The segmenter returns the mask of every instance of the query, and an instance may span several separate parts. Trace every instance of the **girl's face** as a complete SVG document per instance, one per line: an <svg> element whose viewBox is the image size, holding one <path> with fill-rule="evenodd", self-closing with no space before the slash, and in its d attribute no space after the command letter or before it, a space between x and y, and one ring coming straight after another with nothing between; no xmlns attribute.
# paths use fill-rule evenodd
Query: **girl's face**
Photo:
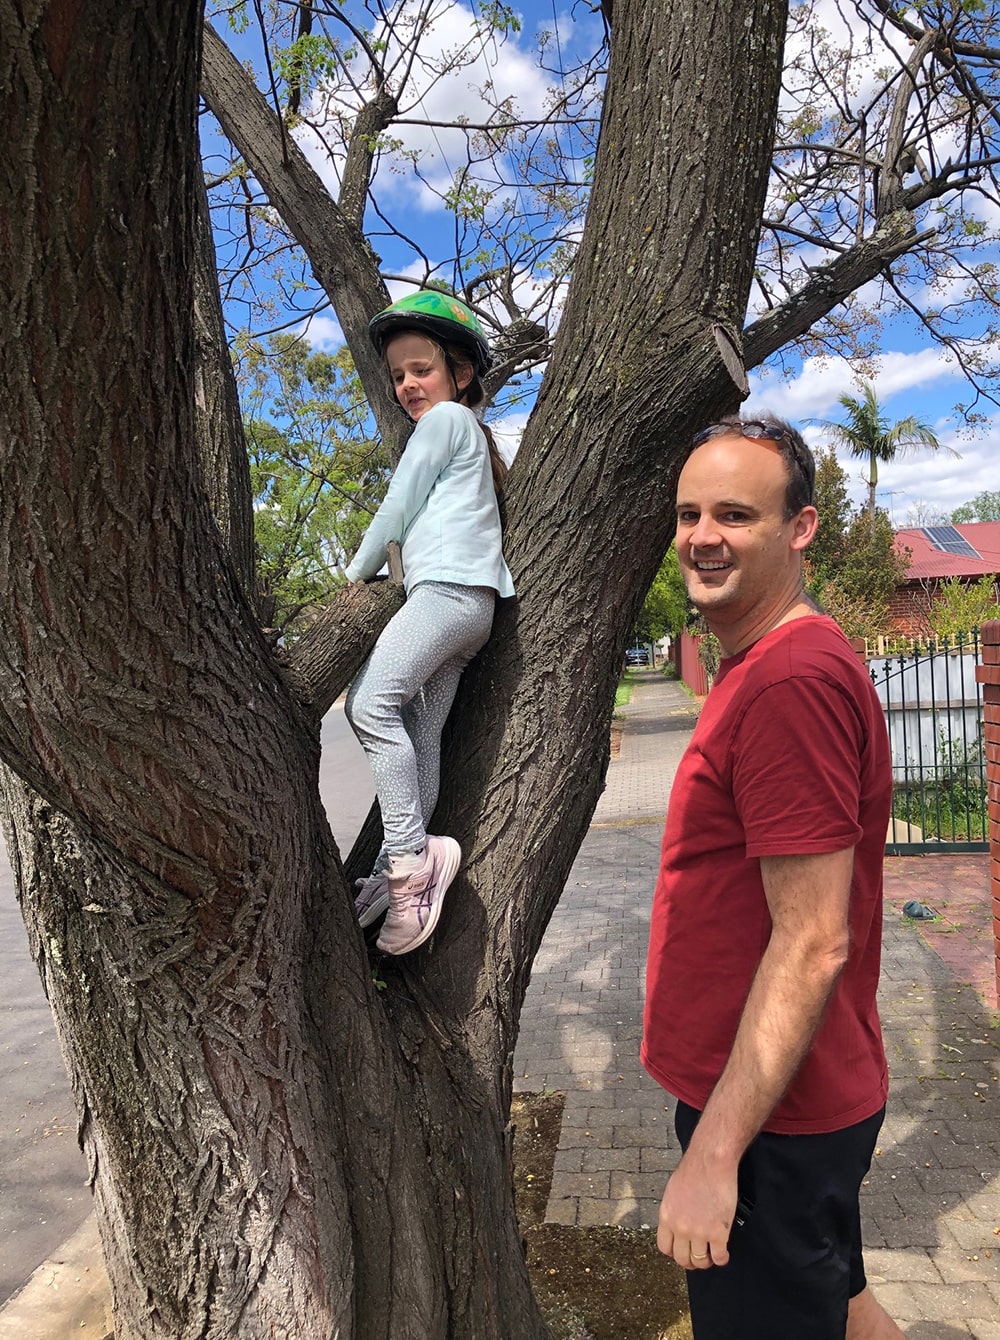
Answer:
<svg viewBox="0 0 1000 1340"><path fill-rule="evenodd" d="M438 403L451 400L472 380L472 367L460 364L456 366L457 385L452 379L440 348L434 341L417 332L403 332L389 340L385 349L385 356L397 398L405 411L413 420L417 420L430 408Z"/></svg>

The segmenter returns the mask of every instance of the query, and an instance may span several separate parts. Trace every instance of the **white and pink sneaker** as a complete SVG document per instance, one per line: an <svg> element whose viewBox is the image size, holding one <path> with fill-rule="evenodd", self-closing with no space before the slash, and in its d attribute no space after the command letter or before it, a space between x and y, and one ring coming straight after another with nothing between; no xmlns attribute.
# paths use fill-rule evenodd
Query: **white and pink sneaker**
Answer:
<svg viewBox="0 0 1000 1340"><path fill-rule="evenodd" d="M389 905L388 871L382 871L365 878L360 878L355 881L355 888L359 891L354 900L355 909L360 927L364 929L384 914Z"/></svg>
<svg viewBox="0 0 1000 1340"><path fill-rule="evenodd" d="M416 949L428 939L437 925L446 892L458 871L461 861L461 850L458 842L449 837L427 836L423 864L415 871L404 874L388 876L389 911L376 944L378 949L391 955L401 955Z"/></svg>

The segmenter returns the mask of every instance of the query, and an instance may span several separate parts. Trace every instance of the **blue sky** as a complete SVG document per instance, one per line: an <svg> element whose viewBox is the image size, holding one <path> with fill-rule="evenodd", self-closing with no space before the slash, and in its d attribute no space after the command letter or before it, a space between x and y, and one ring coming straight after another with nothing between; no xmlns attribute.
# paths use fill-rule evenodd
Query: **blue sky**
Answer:
<svg viewBox="0 0 1000 1340"><path fill-rule="evenodd" d="M944 515L982 491L1000 488L1000 410L971 436L954 410L955 403L973 398L953 360L914 322L889 321L882 332L880 355L866 371L890 420L912 414L932 426L942 442L961 454L922 452L880 467L879 503L890 513L896 527L918 523L918 510L930 508ZM522 33L509 37L488 72L497 92L528 113L540 108L554 79L539 68L534 34L542 27L551 33L549 65L593 50L601 34L601 18L580 5L572 9L558 0L516 6L522 16ZM432 260L449 255L454 230L436 195L461 155L459 135L437 128L414 126L403 134L406 148L419 154L422 182L412 172L383 170L378 183L384 202L405 215L406 228ZM792 356L782 370L764 367L751 375L751 396L744 408L753 413L766 408L798 423L813 446L829 445L830 435L813 421L840 418L839 395L858 393L857 376L841 357L801 360ZM482 104L475 87L484 77L485 64L481 62L458 77L428 86L426 94L410 104L413 119L442 120L459 112L478 120ZM441 0L432 43L443 53L462 41L468 30L470 10ZM398 243L376 242L386 269L402 276L418 273L423 266ZM317 346L332 347L340 342L340 331L331 312L312 320L307 335ZM337 159L324 153L314 136L300 141L325 180L336 184ZM849 477L852 498L860 503L866 494L864 466L838 451ZM511 450L515 446L527 414L523 409L494 424ZM819 0L820 12L833 26L841 20L835 0ZM527 294L534 277L525 273L519 280ZM249 37L236 48L242 57L250 51ZM393 296L406 291L404 284L391 282Z"/></svg>
<svg viewBox="0 0 1000 1340"><path fill-rule="evenodd" d="M879 368L871 380L891 422L912 415L932 427L943 445L961 453L957 459L944 450L933 453L922 450L879 466L878 504L888 511L896 527L926 523L918 518L920 503L945 515L983 491L1000 489L1000 411L971 438L953 406L969 398L968 387L941 350L931 345L910 349L903 330L894 338L891 326L886 331ZM789 378L765 368L751 377L751 395L743 412L768 409L800 425L807 440L815 449L832 445L828 432L808 420L839 420L844 416L837 398L842 394L859 395L855 374L842 360L808 361ZM853 458L842 448L834 447L849 477L851 497L859 503L867 496L867 465Z"/></svg>

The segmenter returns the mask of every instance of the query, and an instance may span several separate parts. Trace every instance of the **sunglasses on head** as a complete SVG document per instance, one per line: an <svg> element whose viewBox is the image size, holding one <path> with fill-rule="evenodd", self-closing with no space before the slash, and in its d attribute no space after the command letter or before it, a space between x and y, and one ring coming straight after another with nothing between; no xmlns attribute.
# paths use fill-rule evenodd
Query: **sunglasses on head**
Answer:
<svg viewBox="0 0 1000 1340"><path fill-rule="evenodd" d="M776 443L785 443L792 458L799 468L811 478L812 472L808 469L807 464L793 434L786 428L776 423L764 421L747 420L729 424L723 423L711 425L693 437L690 449L692 451L712 438L727 435L739 435L752 440L761 440Z"/></svg>
<svg viewBox="0 0 1000 1340"><path fill-rule="evenodd" d="M713 424L694 436L691 442L691 449L695 448L714 437L729 434L739 435L751 439L763 439L775 442L787 441L795 453L795 442L787 429L779 425L762 421L741 421L730 424Z"/></svg>

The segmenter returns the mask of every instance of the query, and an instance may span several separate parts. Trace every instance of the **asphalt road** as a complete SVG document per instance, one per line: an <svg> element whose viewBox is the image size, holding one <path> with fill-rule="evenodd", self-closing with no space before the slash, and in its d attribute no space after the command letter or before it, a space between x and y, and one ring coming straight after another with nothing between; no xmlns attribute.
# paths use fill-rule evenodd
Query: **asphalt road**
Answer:
<svg viewBox="0 0 1000 1340"><path fill-rule="evenodd" d="M48 1004L29 953L5 848L0 837L0 1305L79 1227L92 1208L84 1158L77 1144L75 1110ZM323 721L320 790L342 852L348 851L371 805L373 790L367 763L337 703Z"/></svg>

